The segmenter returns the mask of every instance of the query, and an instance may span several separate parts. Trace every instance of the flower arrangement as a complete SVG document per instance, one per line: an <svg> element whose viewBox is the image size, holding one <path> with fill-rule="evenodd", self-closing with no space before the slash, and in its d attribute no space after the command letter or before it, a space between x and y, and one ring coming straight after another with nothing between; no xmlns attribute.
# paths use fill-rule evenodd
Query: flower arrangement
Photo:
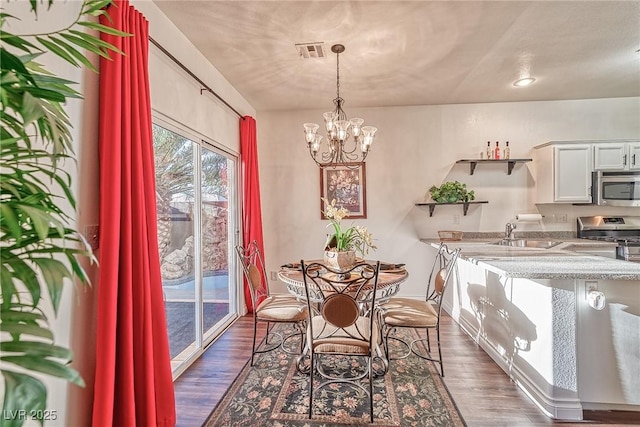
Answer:
<svg viewBox="0 0 640 427"><path fill-rule="evenodd" d="M325 250L334 251L347 251L352 250L358 252L363 256L367 254L370 249L374 250L378 248L373 244L372 234L368 232L366 227L358 226L352 226L344 230L342 229L341 220L349 216L349 211L343 207L337 208L335 198L330 202L323 196L324 209L323 213L330 221L330 226L334 228L334 233L328 236L325 246Z"/></svg>

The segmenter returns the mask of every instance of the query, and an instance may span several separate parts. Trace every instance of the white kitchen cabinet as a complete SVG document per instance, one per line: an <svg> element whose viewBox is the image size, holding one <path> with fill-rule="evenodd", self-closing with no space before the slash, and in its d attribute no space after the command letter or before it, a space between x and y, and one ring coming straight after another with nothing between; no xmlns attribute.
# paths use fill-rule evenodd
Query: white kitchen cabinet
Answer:
<svg viewBox="0 0 640 427"><path fill-rule="evenodd" d="M568 143L550 142L535 147L535 155L534 162L536 170L536 190L537 196L536 203L591 203L592 163L592 144L584 143Z"/></svg>
<svg viewBox="0 0 640 427"><path fill-rule="evenodd" d="M628 144L629 148L629 170L640 170L640 142L637 142Z"/></svg>
<svg viewBox="0 0 640 427"><path fill-rule="evenodd" d="M612 171L635 170L640 170L640 142L637 141L633 142L615 142L593 143L594 161L594 170Z"/></svg>

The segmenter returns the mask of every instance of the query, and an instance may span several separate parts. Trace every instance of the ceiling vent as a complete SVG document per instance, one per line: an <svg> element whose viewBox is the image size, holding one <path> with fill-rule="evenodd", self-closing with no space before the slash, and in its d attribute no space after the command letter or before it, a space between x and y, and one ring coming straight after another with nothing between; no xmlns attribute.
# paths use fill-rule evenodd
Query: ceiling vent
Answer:
<svg viewBox="0 0 640 427"><path fill-rule="evenodd" d="M297 50L300 57L304 59L313 58L321 58L325 57L324 42L317 42L313 43L301 43L295 45Z"/></svg>

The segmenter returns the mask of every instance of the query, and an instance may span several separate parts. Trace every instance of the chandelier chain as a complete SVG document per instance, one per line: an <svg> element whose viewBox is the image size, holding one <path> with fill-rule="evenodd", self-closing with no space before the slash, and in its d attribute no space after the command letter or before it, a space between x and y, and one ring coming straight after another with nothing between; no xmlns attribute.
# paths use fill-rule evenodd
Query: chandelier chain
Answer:
<svg viewBox="0 0 640 427"><path fill-rule="evenodd" d="M337 62L336 60L337 67L337 71L336 73L337 77L336 82L337 80L336 86L337 90L336 95L337 93L337 99L340 99L340 93L339 68L339 53L336 54Z"/></svg>

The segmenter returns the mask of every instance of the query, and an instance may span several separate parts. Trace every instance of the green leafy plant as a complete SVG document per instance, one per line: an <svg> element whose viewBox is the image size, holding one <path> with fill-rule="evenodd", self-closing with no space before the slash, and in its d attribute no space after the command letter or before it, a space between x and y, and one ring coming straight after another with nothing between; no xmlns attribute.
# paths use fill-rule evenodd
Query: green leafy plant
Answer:
<svg viewBox="0 0 640 427"><path fill-rule="evenodd" d="M330 202L325 198L321 198L324 204L324 214L330 221L329 226L333 227L333 233L328 236L325 246L325 250L342 251L346 251L353 250L360 253L363 256L367 254L370 249L378 249L373 243L372 236L365 227L357 226L352 226L343 230L341 220L349 216L349 211L343 207L337 208L335 198Z"/></svg>
<svg viewBox="0 0 640 427"><path fill-rule="evenodd" d="M94 263L95 259L85 240L71 225L74 219L65 206L75 209L71 175L59 167L62 162L68 166L75 160L72 149L71 123L63 107L68 99L82 97L71 86L74 82L57 77L35 61L39 56L48 51L77 67L85 66L96 71L83 50L108 58L110 52L122 52L94 35L75 29L82 28L121 36L125 34L95 22L95 18L106 14L105 8L112 0L85 0L74 22L66 28L41 34L18 35L5 31L6 22L18 19L6 13L0 13L0 98L1 105L0 152L0 260L0 328L3 332L0 343L0 369L4 381L3 414L0 426L21 426L27 417L43 418L46 413L47 390L41 375L60 378L82 386L84 382L78 372L68 366L73 356L70 350L55 343L48 313L57 313L64 285L77 279L86 284L89 280L79 260L84 257ZM37 17L38 1L30 0L31 10Z"/></svg>
<svg viewBox="0 0 640 427"><path fill-rule="evenodd" d="M449 181L442 184L440 187L432 186L429 190L432 200L439 203L453 203L461 201L467 202L475 199L474 191L468 191L465 184L458 181Z"/></svg>

